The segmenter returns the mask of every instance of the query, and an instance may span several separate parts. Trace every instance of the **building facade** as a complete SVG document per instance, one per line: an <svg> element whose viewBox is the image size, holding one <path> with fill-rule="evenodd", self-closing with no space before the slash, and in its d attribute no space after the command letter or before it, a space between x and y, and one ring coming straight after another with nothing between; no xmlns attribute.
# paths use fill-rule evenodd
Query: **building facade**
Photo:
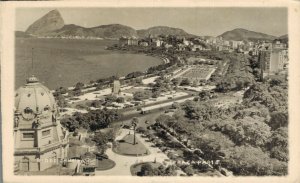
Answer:
<svg viewBox="0 0 300 183"><path fill-rule="evenodd" d="M14 125L14 143L15 151L14 149L15 166L21 171L41 171L59 164L62 160L66 158L68 147L68 138L67 140L68 133L61 127L58 109L54 98L49 89L41 84L36 77L33 76L27 79L27 83L16 91L15 98Z"/></svg>
<svg viewBox="0 0 300 183"><path fill-rule="evenodd" d="M259 56L258 60L259 59L261 71L261 76L262 80L265 76L272 75L281 71L284 69L284 65L286 64L288 59L287 56L287 51L284 47L280 46L280 47L276 44L274 44L272 45L261 50L260 49Z"/></svg>
<svg viewBox="0 0 300 183"><path fill-rule="evenodd" d="M122 46L137 46L138 44L138 39L135 37L126 37L124 36L120 38L119 41L119 45Z"/></svg>

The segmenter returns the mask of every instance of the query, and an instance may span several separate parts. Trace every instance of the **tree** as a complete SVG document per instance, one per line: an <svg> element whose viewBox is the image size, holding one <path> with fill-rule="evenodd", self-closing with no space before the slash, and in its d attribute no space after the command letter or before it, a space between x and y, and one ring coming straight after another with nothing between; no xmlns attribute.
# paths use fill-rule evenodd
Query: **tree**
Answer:
<svg viewBox="0 0 300 183"><path fill-rule="evenodd" d="M269 144L267 144L267 148L270 152L270 157L278 159L278 160L287 162L289 158L288 157L288 131L287 127L281 127L276 130L272 132L271 140Z"/></svg>
<svg viewBox="0 0 300 183"><path fill-rule="evenodd" d="M69 132L73 132L77 129L80 127L78 126L80 126L78 121L71 117L67 117L69 118L65 118L61 119L61 124L68 129Z"/></svg>
<svg viewBox="0 0 300 183"><path fill-rule="evenodd" d="M281 77L274 77L274 75L272 79L270 79L269 83L271 87L276 86L278 86L286 82L285 78Z"/></svg>
<svg viewBox="0 0 300 183"><path fill-rule="evenodd" d="M81 90L84 86L84 84L80 82L76 83L76 84L74 89L79 90Z"/></svg>
<svg viewBox="0 0 300 183"><path fill-rule="evenodd" d="M275 112L271 114L271 118L268 124L269 124L269 126L273 129L271 130L275 130L281 127L287 127L288 125L288 115L286 111L286 113L280 112Z"/></svg>
<svg viewBox="0 0 300 183"><path fill-rule="evenodd" d="M172 104L172 108L175 109L176 109L180 108L180 104L177 102L175 102Z"/></svg>
<svg viewBox="0 0 300 183"><path fill-rule="evenodd" d="M73 88L75 89L73 91L69 91L69 96L78 96L82 94L81 89L77 88Z"/></svg>
<svg viewBox="0 0 300 183"><path fill-rule="evenodd" d="M124 103L125 101L124 97L118 97L116 100L117 103Z"/></svg>
<svg viewBox="0 0 300 183"><path fill-rule="evenodd" d="M254 77L252 73L251 74L252 70L253 69L248 66L250 64L248 59L247 59L245 55L237 54L228 54L224 56L224 60L226 60L229 65L226 73L217 84L216 87L216 91L222 92L226 92L230 90L239 90L246 87L250 85L254 82Z"/></svg>
<svg viewBox="0 0 300 183"><path fill-rule="evenodd" d="M186 102L182 104L182 108L185 112L185 116L189 119L193 120L197 120L200 122L207 120L209 120L213 118L217 118L220 113L218 113L218 109L210 103L200 103L193 101L186 101Z"/></svg>
<svg viewBox="0 0 300 183"><path fill-rule="evenodd" d="M141 166L140 175L143 176L153 176L153 169L151 165L151 164L146 163Z"/></svg>
<svg viewBox="0 0 300 183"><path fill-rule="evenodd" d="M151 92L146 90L147 91L138 91L133 94L133 96L134 100L141 101L145 99L147 99L151 97Z"/></svg>
<svg viewBox="0 0 300 183"><path fill-rule="evenodd" d="M69 91L64 87L60 87L58 88L57 88L53 94L56 98L57 95L64 94L65 94Z"/></svg>
<svg viewBox="0 0 300 183"><path fill-rule="evenodd" d="M190 85L191 83L190 79L186 78L185 78L181 81L180 85L183 86Z"/></svg>
<svg viewBox="0 0 300 183"><path fill-rule="evenodd" d="M143 127L139 127L135 130L140 133L145 133L146 131L147 130Z"/></svg>
<svg viewBox="0 0 300 183"><path fill-rule="evenodd" d="M234 119L240 119L244 118L248 116L253 118L258 117L264 118L266 120L264 120L265 122L269 121L270 117L269 110L264 106L258 103L251 103L255 105L244 108L238 111L236 115L235 114Z"/></svg>
<svg viewBox="0 0 300 183"><path fill-rule="evenodd" d="M230 139L234 141L236 144L240 145L249 143L250 144L256 147L258 146L262 147L266 145L268 142L271 135L271 130L269 126L261 120L263 119L261 118L256 118L246 117L242 119L238 119L234 121L232 120L226 120L226 121L223 127L220 127L222 132L230 137Z"/></svg>
<svg viewBox="0 0 300 183"><path fill-rule="evenodd" d="M107 135L100 131L101 132L97 132L94 137L93 140L95 143L96 141L97 146L101 146L105 145L108 141Z"/></svg>
<svg viewBox="0 0 300 183"><path fill-rule="evenodd" d="M91 130L91 131L95 131L99 129L107 128L113 120L119 119L120 115L117 110L97 109L99 110L92 110L87 113L81 113L77 112L70 116L61 120L63 125L70 131L74 131L74 130L79 128L80 127Z"/></svg>
<svg viewBox="0 0 300 183"><path fill-rule="evenodd" d="M62 108L66 107L67 103L67 101L66 101L64 96L62 94L58 94L58 96L57 94L55 98L57 102L57 105Z"/></svg>
<svg viewBox="0 0 300 183"><path fill-rule="evenodd" d="M175 78L171 80L172 84L176 86L177 86L181 83L182 79L180 78Z"/></svg>
<svg viewBox="0 0 300 183"><path fill-rule="evenodd" d="M130 79L138 77L144 75L142 72L138 71L137 72L133 72L126 75L125 78L126 79Z"/></svg>
<svg viewBox="0 0 300 183"><path fill-rule="evenodd" d="M170 165L164 169L160 169L159 168L160 172L164 172L163 175L166 176L175 176L176 174L177 167L174 165Z"/></svg>
<svg viewBox="0 0 300 183"><path fill-rule="evenodd" d="M234 143L225 135L220 132L216 132L208 130L204 130L200 135L194 134L196 135L193 140L194 145L195 147L200 149L203 153L203 158L207 160L215 162L216 160L220 160L221 158L225 156L226 152L227 149L233 147Z"/></svg>
<svg viewBox="0 0 300 183"><path fill-rule="evenodd" d="M171 89L170 85L170 81L171 80L162 78L158 78L157 77L156 82L153 86L152 89L152 93L157 93L159 95L160 93L169 91Z"/></svg>
<svg viewBox="0 0 300 183"><path fill-rule="evenodd" d="M287 165L285 162L281 162L275 159L269 158L267 154L263 152L260 148L256 148L251 146L236 146L236 147L228 149L228 152L225 158L222 162L222 165L230 170L234 172L235 175L250 175L254 176L275 175L286 175L287 173Z"/></svg>
<svg viewBox="0 0 300 183"><path fill-rule="evenodd" d="M136 126L137 126L139 122L138 118L134 117L131 122L133 127L134 133L134 138L133 141L134 139L133 144L134 146L136 143L136 133L135 135L136 130Z"/></svg>
<svg viewBox="0 0 300 183"><path fill-rule="evenodd" d="M171 117L171 116L163 114L161 114L161 115L157 117L155 121L160 124L162 125L166 123L166 121L168 121Z"/></svg>
<svg viewBox="0 0 300 183"><path fill-rule="evenodd" d="M108 103L111 103L116 101L117 99L118 98L114 95L109 95L105 97L105 101Z"/></svg>
<svg viewBox="0 0 300 183"><path fill-rule="evenodd" d="M266 83L263 84L259 83L260 84L255 84L250 87L244 94L244 104L247 105L251 104L253 102L258 102L268 108L270 112L286 112L287 110L287 89L281 86L275 86L271 87Z"/></svg>
<svg viewBox="0 0 300 183"><path fill-rule="evenodd" d="M184 172L189 176L192 176L194 174L194 170L192 166L190 165L184 168Z"/></svg>
<svg viewBox="0 0 300 183"><path fill-rule="evenodd" d="M92 100L91 106L97 108L101 107L102 106L102 102L99 100L94 100L93 102Z"/></svg>
<svg viewBox="0 0 300 183"><path fill-rule="evenodd" d="M201 90L203 91L199 92L199 96L201 100L208 100L210 97L211 96L210 91L205 90Z"/></svg>
<svg viewBox="0 0 300 183"><path fill-rule="evenodd" d="M192 151L188 150L184 150L183 153L183 157L191 163L193 161L198 161L199 160L199 156Z"/></svg>

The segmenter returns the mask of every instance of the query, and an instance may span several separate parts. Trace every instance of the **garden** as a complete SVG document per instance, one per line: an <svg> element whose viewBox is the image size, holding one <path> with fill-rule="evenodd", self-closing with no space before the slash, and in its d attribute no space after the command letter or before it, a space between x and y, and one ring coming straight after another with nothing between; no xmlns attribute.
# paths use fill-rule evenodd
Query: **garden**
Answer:
<svg viewBox="0 0 300 183"><path fill-rule="evenodd" d="M149 155L150 153L150 151L144 146L142 142L139 141L139 139L136 139L135 145L134 142L134 136L133 134L129 134L124 137L124 138L120 140L115 142L113 147L113 151L118 154L130 156L142 156Z"/></svg>

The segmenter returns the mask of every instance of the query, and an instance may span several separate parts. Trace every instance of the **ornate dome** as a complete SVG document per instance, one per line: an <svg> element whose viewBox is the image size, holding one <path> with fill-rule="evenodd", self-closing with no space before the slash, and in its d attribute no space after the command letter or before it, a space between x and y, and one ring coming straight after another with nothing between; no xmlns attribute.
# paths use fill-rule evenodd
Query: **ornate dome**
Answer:
<svg viewBox="0 0 300 183"><path fill-rule="evenodd" d="M49 89L40 83L36 77L33 76L27 79L27 84L17 89L17 90L15 94L15 107L16 113L21 113L25 118L29 117L30 118L36 114L48 114L52 111L56 110L57 109L56 105L55 100Z"/></svg>

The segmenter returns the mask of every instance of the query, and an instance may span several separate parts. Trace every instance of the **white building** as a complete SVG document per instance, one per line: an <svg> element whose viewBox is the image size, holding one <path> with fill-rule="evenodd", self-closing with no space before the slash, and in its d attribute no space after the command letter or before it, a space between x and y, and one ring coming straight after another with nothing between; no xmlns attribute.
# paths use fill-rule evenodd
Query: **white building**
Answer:
<svg viewBox="0 0 300 183"><path fill-rule="evenodd" d="M59 111L54 98L49 89L40 83L36 77L33 76L28 78L26 84L18 89L15 94L14 128L14 143L15 151L14 149L15 164L18 169L22 171L41 171L58 164L61 160L65 159L67 155L68 145L67 132L61 127Z"/></svg>

